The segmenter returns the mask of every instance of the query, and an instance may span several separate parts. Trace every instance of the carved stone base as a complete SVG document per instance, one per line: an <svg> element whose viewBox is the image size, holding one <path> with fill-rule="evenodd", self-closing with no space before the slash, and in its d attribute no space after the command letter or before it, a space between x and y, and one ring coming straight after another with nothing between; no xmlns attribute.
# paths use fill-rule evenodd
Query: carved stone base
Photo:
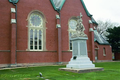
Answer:
<svg viewBox="0 0 120 80"><path fill-rule="evenodd" d="M95 68L95 66L90 60L88 57L77 57L76 59L72 58L71 58L70 62L65 66L68 68L78 69L89 68Z"/></svg>
<svg viewBox="0 0 120 80"><path fill-rule="evenodd" d="M85 37L78 37L76 38L72 38L72 46L73 50L72 53L72 57L69 63L69 64L66 65L67 68L72 68L76 69L85 68L94 68L95 66L90 60L88 57L87 51L87 47L86 40L89 38Z"/></svg>
<svg viewBox="0 0 120 80"><path fill-rule="evenodd" d="M78 69L66 68L59 68L59 70L72 72L77 73L84 73L93 72L100 71L104 71L104 68L98 67L94 67L96 68L90 68L82 69Z"/></svg>

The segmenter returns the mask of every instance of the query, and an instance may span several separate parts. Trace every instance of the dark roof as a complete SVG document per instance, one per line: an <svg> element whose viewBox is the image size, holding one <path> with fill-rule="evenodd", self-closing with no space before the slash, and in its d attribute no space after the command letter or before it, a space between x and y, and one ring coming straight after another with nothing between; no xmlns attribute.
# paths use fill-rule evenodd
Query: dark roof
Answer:
<svg viewBox="0 0 120 80"><path fill-rule="evenodd" d="M103 35L101 35L96 31L98 30L94 30L94 41L98 43L98 44L105 45L110 45L108 41L105 40L102 36Z"/></svg>
<svg viewBox="0 0 120 80"><path fill-rule="evenodd" d="M82 4L87 15L87 16L91 18L92 23L96 24L97 26L98 24L94 19L87 9L83 0L80 0Z"/></svg>
<svg viewBox="0 0 120 80"><path fill-rule="evenodd" d="M57 6L55 6L55 4L53 0L50 0L50 2L51 2L54 9L55 10L59 12L62 8L62 7L64 4L66 0L62 0L59 4L61 5L57 8Z"/></svg>

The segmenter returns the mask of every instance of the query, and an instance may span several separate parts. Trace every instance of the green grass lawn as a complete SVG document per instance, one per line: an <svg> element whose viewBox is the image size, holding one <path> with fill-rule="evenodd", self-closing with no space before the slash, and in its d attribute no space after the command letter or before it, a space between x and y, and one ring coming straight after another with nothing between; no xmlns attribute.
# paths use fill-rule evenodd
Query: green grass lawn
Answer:
<svg viewBox="0 0 120 80"><path fill-rule="evenodd" d="M95 63L95 66L98 67L103 67L104 69L104 71L95 72L85 73L81 73L81 74L69 72L64 71L60 71L57 69L61 68L63 68L66 66L48 66L38 67L22 68L18 69L4 70L0 70L0 80L46 80L44 79L53 80L120 80L120 62L105 62L101 63ZM44 78L40 78L39 76L39 72L41 72L42 73Z"/></svg>

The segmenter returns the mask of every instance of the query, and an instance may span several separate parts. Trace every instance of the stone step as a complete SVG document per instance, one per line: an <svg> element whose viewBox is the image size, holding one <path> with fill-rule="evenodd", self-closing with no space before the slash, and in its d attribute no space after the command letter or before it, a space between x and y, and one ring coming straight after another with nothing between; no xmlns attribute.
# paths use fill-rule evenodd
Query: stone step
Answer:
<svg viewBox="0 0 120 80"><path fill-rule="evenodd" d="M82 68L80 69L85 68L94 68L96 66L93 64L78 64L80 65L76 64L69 64L65 66L68 68L72 68L77 69Z"/></svg>
<svg viewBox="0 0 120 80"><path fill-rule="evenodd" d="M69 62L69 64L92 64L92 62Z"/></svg>

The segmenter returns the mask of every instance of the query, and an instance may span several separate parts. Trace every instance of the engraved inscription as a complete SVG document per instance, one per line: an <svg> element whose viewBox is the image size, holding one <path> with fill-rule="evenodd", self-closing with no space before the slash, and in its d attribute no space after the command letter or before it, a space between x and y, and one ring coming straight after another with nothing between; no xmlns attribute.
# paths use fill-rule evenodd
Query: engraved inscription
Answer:
<svg viewBox="0 0 120 80"><path fill-rule="evenodd" d="M75 42L73 42L73 55L78 55L78 44L75 40Z"/></svg>

